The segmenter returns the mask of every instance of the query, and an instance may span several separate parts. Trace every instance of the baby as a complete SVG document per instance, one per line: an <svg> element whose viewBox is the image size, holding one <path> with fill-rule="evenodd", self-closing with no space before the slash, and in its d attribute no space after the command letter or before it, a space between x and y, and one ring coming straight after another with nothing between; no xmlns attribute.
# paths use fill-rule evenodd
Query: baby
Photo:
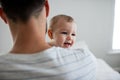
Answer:
<svg viewBox="0 0 120 80"><path fill-rule="evenodd" d="M62 15L57 15L53 17L50 21L50 25L48 31L48 36L49 36L51 40L52 41L48 43L52 46L57 46L65 48L69 48L72 47L75 42L76 38L76 34L77 26L74 20L71 16L60 14Z"/></svg>

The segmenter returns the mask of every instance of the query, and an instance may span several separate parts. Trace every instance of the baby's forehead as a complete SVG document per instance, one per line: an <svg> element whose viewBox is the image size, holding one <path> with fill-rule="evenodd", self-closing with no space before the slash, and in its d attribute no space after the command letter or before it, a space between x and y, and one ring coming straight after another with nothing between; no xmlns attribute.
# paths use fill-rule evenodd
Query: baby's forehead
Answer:
<svg viewBox="0 0 120 80"><path fill-rule="evenodd" d="M74 21L68 21L64 20L60 20L56 22L55 26L60 27L67 27L65 26L76 24Z"/></svg>
<svg viewBox="0 0 120 80"><path fill-rule="evenodd" d="M77 30L75 26L71 26L67 25L69 26L63 25L65 26L62 25L61 27L60 25L58 26L55 28L54 27L54 31L63 31L72 32L76 32L76 30Z"/></svg>
<svg viewBox="0 0 120 80"><path fill-rule="evenodd" d="M75 22L73 21L67 21L63 19L62 19L58 21L52 26L52 30L59 30L57 29L61 30L59 29L63 30L67 30L72 28L73 29L77 27Z"/></svg>

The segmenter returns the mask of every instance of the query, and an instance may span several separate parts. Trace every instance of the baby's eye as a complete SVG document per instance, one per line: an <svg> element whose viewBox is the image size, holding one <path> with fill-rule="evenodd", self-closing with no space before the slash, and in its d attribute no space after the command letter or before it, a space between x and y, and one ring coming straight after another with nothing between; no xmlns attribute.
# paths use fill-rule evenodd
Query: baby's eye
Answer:
<svg viewBox="0 0 120 80"><path fill-rule="evenodd" d="M76 36L76 34L72 34L72 36Z"/></svg>
<svg viewBox="0 0 120 80"><path fill-rule="evenodd" d="M67 32L61 32L61 34L67 34Z"/></svg>

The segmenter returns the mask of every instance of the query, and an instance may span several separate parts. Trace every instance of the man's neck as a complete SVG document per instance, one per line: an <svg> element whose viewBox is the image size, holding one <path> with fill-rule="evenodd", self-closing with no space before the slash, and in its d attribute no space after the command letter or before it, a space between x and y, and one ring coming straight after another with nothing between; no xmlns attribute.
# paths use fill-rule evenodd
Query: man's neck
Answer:
<svg viewBox="0 0 120 80"><path fill-rule="evenodd" d="M30 23L23 25L25 24L21 25L21 24L19 25L17 24L18 29L17 30L15 33L16 34L14 38L12 39L14 39L13 46L12 50L9 52L14 53L33 53L42 51L48 48L50 48L49 43L48 45L45 41L45 27L44 27L46 23L41 23L43 24L38 23L41 21L31 20L31 22L28 22ZM14 27L16 27L15 25ZM14 31L13 29L12 31Z"/></svg>

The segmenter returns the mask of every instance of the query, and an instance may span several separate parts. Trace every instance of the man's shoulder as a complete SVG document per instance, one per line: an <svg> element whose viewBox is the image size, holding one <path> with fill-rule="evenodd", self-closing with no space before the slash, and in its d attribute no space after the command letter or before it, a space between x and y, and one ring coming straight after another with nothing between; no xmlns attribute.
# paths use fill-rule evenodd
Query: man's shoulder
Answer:
<svg viewBox="0 0 120 80"><path fill-rule="evenodd" d="M83 49L77 49L67 48L55 47L51 49L53 49L53 53L54 52L61 54L77 54L86 55L90 55ZM49 52L50 52L50 51L49 50Z"/></svg>

